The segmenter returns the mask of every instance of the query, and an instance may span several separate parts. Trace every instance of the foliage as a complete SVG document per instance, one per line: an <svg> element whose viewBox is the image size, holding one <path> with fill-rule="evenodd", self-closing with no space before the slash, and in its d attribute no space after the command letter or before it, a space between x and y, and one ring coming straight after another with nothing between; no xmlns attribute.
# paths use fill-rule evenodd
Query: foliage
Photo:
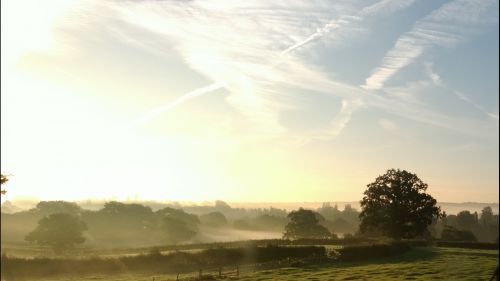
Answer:
<svg viewBox="0 0 500 281"><path fill-rule="evenodd" d="M223 227L227 226L228 223L226 217L220 212L210 212L210 213L203 215L202 214L199 218L202 223L208 226L215 227Z"/></svg>
<svg viewBox="0 0 500 281"><path fill-rule="evenodd" d="M459 230L451 226L445 226L441 234L441 239L445 241L477 241L477 239L472 232L471 232L467 230Z"/></svg>
<svg viewBox="0 0 500 281"><path fill-rule="evenodd" d="M411 243L404 242L400 241L395 241L388 243L377 243L365 245L359 245L347 246L337 250L339 253L339 259L342 261L357 261L378 258L398 255L410 250L412 246Z"/></svg>
<svg viewBox="0 0 500 281"><path fill-rule="evenodd" d="M198 233L198 226L200 222L199 218L195 215L189 214L183 211L183 210L167 207L162 209L155 212L156 217L160 221L159 225L160 225L159 229L160 231L166 239L167 242L175 244L181 242L189 240Z"/></svg>
<svg viewBox="0 0 500 281"><path fill-rule="evenodd" d="M167 242L175 244L181 242L189 240L197 233L189 227L186 222L176 218L169 216L163 218L162 225L161 229L164 234L166 238Z"/></svg>
<svg viewBox="0 0 500 281"><path fill-rule="evenodd" d="M332 235L324 226L320 225L318 217L322 218L320 215L310 210L306 210L301 208L296 211L292 211L288 216L290 221L285 227L285 231L283 235L284 239L314 238L328 238L332 236Z"/></svg>
<svg viewBox="0 0 500 281"><path fill-rule="evenodd" d="M473 214L466 210L458 213L456 217L457 227L458 229L463 230L472 230L478 223L478 217L477 212Z"/></svg>
<svg viewBox="0 0 500 281"><path fill-rule="evenodd" d="M60 253L78 244L84 243L85 239L82 234L87 228L85 223L78 218L65 213L56 213L46 217L42 218L39 222L37 227L24 238L30 242L35 242L40 245L49 246L57 253Z"/></svg>
<svg viewBox="0 0 500 281"><path fill-rule="evenodd" d="M410 238L422 235L432 220L440 215L440 209L436 205L436 200L430 195L425 192L428 186L415 175L404 170L400 170L390 169L383 175L376 178L375 182L368 184L361 203L362 210L359 216L361 220L360 229L363 233L377 232L395 238Z"/></svg>
<svg viewBox="0 0 500 281"><path fill-rule="evenodd" d="M70 214L74 216L80 215L82 211L81 207L77 205L77 204L73 202L59 201L40 201L36 206L33 212L37 212L39 215L46 216L56 213L65 213Z"/></svg>
<svg viewBox="0 0 500 281"><path fill-rule="evenodd" d="M3 174L0 174L0 185L3 185L9 181L7 180L9 180L7 176ZM6 194L6 190L0 190L0 194Z"/></svg>

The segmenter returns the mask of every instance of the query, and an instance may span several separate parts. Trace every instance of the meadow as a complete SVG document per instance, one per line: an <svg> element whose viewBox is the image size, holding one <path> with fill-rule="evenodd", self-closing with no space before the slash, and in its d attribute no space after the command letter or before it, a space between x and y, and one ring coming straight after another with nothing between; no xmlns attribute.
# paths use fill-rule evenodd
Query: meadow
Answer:
<svg viewBox="0 0 500 281"><path fill-rule="evenodd" d="M314 281L329 280L489 280L499 260L499 250L466 249L460 248L428 247L415 247L400 255L391 257L371 259L358 262L336 262L285 264L281 266L274 264L275 268L261 269L255 266L242 266L238 268L239 276L236 276L235 266L222 267L222 277L227 280L310 280ZM113 280L118 281L150 281L185 280L199 280L199 271L179 274L151 274L125 271L114 274L101 274L76 276L62 275L46 278L35 278L39 280L48 281L60 281L64 280L85 281ZM217 269L213 268L202 273L203 280L212 280L218 278ZM30 278L21 280L35 280Z"/></svg>

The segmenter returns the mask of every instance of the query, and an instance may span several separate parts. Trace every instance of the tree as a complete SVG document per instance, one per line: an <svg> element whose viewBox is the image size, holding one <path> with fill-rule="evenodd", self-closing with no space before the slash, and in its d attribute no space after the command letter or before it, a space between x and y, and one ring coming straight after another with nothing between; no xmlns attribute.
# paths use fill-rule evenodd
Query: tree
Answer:
<svg viewBox="0 0 500 281"><path fill-rule="evenodd" d="M9 181L7 180L9 180L7 176L3 174L0 174L0 185L3 185ZM0 194L6 194L6 190L0 190Z"/></svg>
<svg viewBox="0 0 500 281"><path fill-rule="evenodd" d="M287 217L291 220L285 227L285 231L283 235L284 239L316 238L322 239L332 237L332 234L324 226L320 225L318 217L322 217L321 215L310 210L306 210L301 208L296 211L292 211Z"/></svg>
<svg viewBox="0 0 500 281"><path fill-rule="evenodd" d="M55 253L61 253L73 247L77 244L80 244L84 242L83 231L87 230L86 224L78 218L66 213L55 213L41 219L38 223L37 227L24 238L30 242L35 242L40 245L49 246L53 249Z"/></svg>
<svg viewBox="0 0 500 281"><path fill-rule="evenodd" d="M379 233L396 239L405 238L411 238L424 234L427 227L435 218L440 216L440 208L436 206L436 200L430 195L425 192L428 186L414 174L403 170L390 169L383 175L376 178L375 182L368 184L361 203L362 211L359 216L361 221L360 228L361 232L366 233Z"/></svg>
<svg viewBox="0 0 500 281"><path fill-rule="evenodd" d="M204 224L211 227L223 227L227 226L228 223L226 218L222 213L218 212L210 212L210 213L202 215L199 218L203 224Z"/></svg>
<svg viewBox="0 0 500 281"><path fill-rule="evenodd" d="M177 243L189 240L196 235L196 231L192 230L184 221L170 216L162 218L162 229L166 237L167 242L170 243L177 244Z"/></svg>
<svg viewBox="0 0 500 281"><path fill-rule="evenodd" d="M473 242L477 241L477 240L475 236L472 232L465 230L459 230L451 226L445 226L441 234L441 239L447 241L464 241Z"/></svg>
<svg viewBox="0 0 500 281"><path fill-rule="evenodd" d="M480 220L481 224L485 226L492 224L494 221L494 215L491 207L489 206L482 208L482 210Z"/></svg>
<svg viewBox="0 0 500 281"><path fill-rule="evenodd" d="M191 214L186 213L184 210L176 209L168 207L159 210L155 213L160 222L160 230L164 237L166 237L167 242L170 243L177 244L177 243L189 240L197 234L198 230L198 226L200 223L198 216Z"/></svg>
<svg viewBox="0 0 500 281"><path fill-rule="evenodd" d="M457 214L457 223L458 229L463 230L473 230L478 224L477 214L473 214L466 210L467 211L462 211Z"/></svg>

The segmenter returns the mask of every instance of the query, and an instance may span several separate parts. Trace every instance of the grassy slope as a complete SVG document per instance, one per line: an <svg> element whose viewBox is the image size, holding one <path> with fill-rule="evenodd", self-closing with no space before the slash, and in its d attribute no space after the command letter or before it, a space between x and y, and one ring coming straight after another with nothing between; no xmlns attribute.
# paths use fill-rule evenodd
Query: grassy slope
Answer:
<svg viewBox="0 0 500 281"><path fill-rule="evenodd" d="M415 248L409 252L398 257L352 263L341 263L333 265L320 265L301 268L284 268L253 273L244 273L240 278L229 278L229 280L307 280L315 281L330 280L488 280L499 260L497 250L484 250L449 248ZM66 277L43 279L44 280L72 280L76 281L93 280L113 280L128 281L137 280L152 281L154 276L155 281L166 280L175 280L175 276L171 275L153 276L139 275L128 275L76 277L70 278ZM182 280L189 275L180 275ZM195 272L190 276L196 276Z"/></svg>
<svg viewBox="0 0 500 281"><path fill-rule="evenodd" d="M482 250L447 248L416 248L399 257L360 263L346 263L333 266L322 266L307 268L286 268L273 271L266 271L260 272L240 278L240 280L351 280L488 280L496 266L498 262L498 250Z"/></svg>

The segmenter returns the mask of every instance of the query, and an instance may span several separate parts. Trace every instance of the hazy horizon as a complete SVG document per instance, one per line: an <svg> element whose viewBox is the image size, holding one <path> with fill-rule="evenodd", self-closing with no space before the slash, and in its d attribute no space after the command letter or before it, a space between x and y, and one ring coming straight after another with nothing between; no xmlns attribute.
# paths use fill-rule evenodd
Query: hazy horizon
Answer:
<svg viewBox="0 0 500 281"><path fill-rule="evenodd" d="M360 211L360 201L344 201L290 202L238 202L221 200L228 204L232 208L242 208L246 209L269 208L285 209L287 211L295 210L299 208L314 209L322 207L324 203L328 203L332 206L337 205L341 211L347 204ZM487 206L491 207L494 213L498 214L500 209L498 202L439 202L438 200L437 205L442 207L442 210L449 214L456 214L461 211L467 210L471 212L476 212L480 213L483 208ZM183 207L192 207L201 206L214 207L215 201L202 201L198 202L190 201L148 200L122 200L123 203L135 203L153 207L153 210L159 209L168 205ZM102 208L106 202L114 201L111 199L87 199L85 200L70 201L76 203L85 209L94 210ZM17 211L26 210L35 207L39 200L8 200L2 202L2 207L5 202L9 202L15 207L21 208Z"/></svg>

